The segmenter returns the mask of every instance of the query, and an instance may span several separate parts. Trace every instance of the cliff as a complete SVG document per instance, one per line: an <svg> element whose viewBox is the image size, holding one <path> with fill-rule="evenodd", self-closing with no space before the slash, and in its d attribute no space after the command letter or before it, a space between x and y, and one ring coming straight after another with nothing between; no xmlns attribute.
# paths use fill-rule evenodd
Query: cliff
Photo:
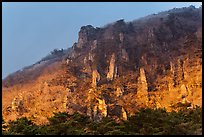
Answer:
<svg viewBox="0 0 204 137"><path fill-rule="evenodd" d="M41 124L47 121L46 117L51 116L52 112L65 111L68 113L78 112L85 115L89 115L91 119L97 121L104 117L112 117L117 120L125 120L129 116L137 112L139 108L143 107L158 108L164 108L169 111L178 110L183 106L190 108L197 106L202 106L202 34L202 8L195 8L191 6L186 8L174 9L145 17L131 22L127 22L120 20L100 28L95 28L89 24L80 28L78 42L74 43L72 47L66 50L53 52L54 56L49 56L35 64L15 73L10 75L2 81L2 113L5 120L13 120L19 117L26 116L35 121L36 123Z"/></svg>

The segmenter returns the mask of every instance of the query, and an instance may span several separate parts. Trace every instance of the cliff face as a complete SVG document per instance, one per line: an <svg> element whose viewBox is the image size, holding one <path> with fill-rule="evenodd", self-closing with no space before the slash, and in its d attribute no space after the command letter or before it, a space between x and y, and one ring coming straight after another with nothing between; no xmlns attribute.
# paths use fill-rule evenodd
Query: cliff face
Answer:
<svg viewBox="0 0 204 137"><path fill-rule="evenodd" d="M115 62L116 58L115 60L115 54L112 54L110 61L109 70L107 75L107 79L109 80L113 80L113 77L114 79L117 75L117 65L116 67Z"/></svg>
<svg viewBox="0 0 204 137"><path fill-rule="evenodd" d="M46 117L52 115L52 112L65 111L72 113L76 111L82 114L89 115L91 119L97 121L104 117L112 117L118 120L125 120L129 116L137 112L139 108L143 107L160 108L165 108L169 111L178 110L183 106L191 108L197 105L202 106L202 35L202 8L187 7L189 8L176 9L149 16L127 23L122 20L117 21L102 28L95 28L91 25L83 26L79 32L78 42L73 45L70 49L64 51L56 52L54 56L48 57L34 65L19 72L14 73L3 80L3 90L2 103L4 120L12 120L18 117L25 116L29 117L39 124L46 122Z"/></svg>

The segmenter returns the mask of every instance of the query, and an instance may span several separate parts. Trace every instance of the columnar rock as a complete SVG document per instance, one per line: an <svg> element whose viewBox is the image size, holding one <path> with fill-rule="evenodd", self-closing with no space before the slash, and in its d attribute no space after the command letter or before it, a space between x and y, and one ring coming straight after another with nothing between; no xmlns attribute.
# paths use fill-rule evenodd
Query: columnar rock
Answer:
<svg viewBox="0 0 204 137"><path fill-rule="evenodd" d="M102 119L102 118L107 116L107 105L106 105L104 100L102 98L102 100L97 98L98 102L97 104L92 104L92 105L88 107L87 111L87 115L90 116L91 119L97 122L98 121Z"/></svg>
<svg viewBox="0 0 204 137"><path fill-rule="evenodd" d="M181 90L179 98L182 99L181 103L186 104L184 103L189 102L189 100L187 100L187 97L189 94L187 87L183 84L180 88L180 92Z"/></svg>
<svg viewBox="0 0 204 137"><path fill-rule="evenodd" d="M184 59L183 66L184 79L188 79L189 76L188 75L187 69L189 64L189 60L188 57L185 61Z"/></svg>
<svg viewBox="0 0 204 137"><path fill-rule="evenodd" d="M17 112L18 115L22 115L24 112L24 106L22 94L18 95L20 96L14 98L12 102L12 109L16 112Z"/></svg>
<svg viewBox="0 0 204 137"><path fill-rule="evenodd" d="M124 34L123 33L119 33L119 37L121 43L122 42L124 41Z"/></svg>
<svg viewBox="0 0 204 137"><path fill-rule="evenodd" d="M116 72L115 71L116 67L115 62L115 54L113 53L110 60L109 70L107 76L108 81L109 80L113 80L114 76Z"/></svg>
<svg viewBox="0 0 204 137"><path fill-rule="evenodd" d="M93 70L92 73L92 87L96 87L98 82L99 82L100 78L100 75L97 70Z"/></svg>
<svg viewBox="0 0 204 137"><path fill-rule="evenodd" d="M114 78L115 78L119 77L118 72L118 68L115 64L114 74Z"/></svg>
<svg viewBox="0 0 204 137"><path fill-rule="evenodd" d="M94 58L93 53L92 55L89 51L88 58L89 61L90 59L93 63Z"/></svg>
<svg viewBox="0 0 204 137"><path fill-rule="evenodd" d="M146 56L143 55L141 58L141 62L145 65L149 64L147 62Z"/></svg>
<svg viewBox="0 0 204 137"><path fill-rule="evenodd" d="M138 84L137 93L137 102L138 104L147 105L148 101L148 87L145 73L144 68L140 68L140 75L138 79L138 83L137 86Z"/></svg>
<svg viewBox="0 0 204 137"><path fill-rule="evenodd" d="M126 61L130 60L129 59L128 53L127 53L125 49L122 49L121 53L122 51L122 59L124 59Z"/></svg>
<svg viewBox="0 0 204 137"><path fill-rule="evenodd" d="M12 102L12 108L15 112L17 109L18 103L18 99L19 98L15 97Z"/></svg>
<svg viewBox="0 0 204 137"><path fill-rule="evenodd" d="M168 82L169 91L168 89L169 93L172 93L172 91L174 87L174 73L175 69L174 71L174 66L172 62L170 62L170 74Z"/></svg>
<svg viewBox="0 0 204 137"><path fill-rule="evenodd" d="M183 61L180 59L178 59L177 62L177 67L178 65L177 72L177 79L179 82L183 80L184 78L183 64Z"/></svg>
<svg viewBox="0 0 204 137"><path fill-rule="evenodd" d="M170 71L174 76L174 66L172 62L170 62Z"/></svg>
<svg viewBox="0 0 204 137"><path fill-rule="evenodd" d="M91 46L91 51L97 48L97 40L94 40L92 45Z"/></svg>
<svg viewBox="0 0 204 137"><path fill-rule="evenodd" d="M94 54L90 52L89 51L88 56L85 56L83 61L84 65L83 72L86 73L91 74L92 72L90 61L93 62L94 60Z"/></svg>
<svg viewBox="0 0 204 137"><path fill-rule="evenodd" d="M180 84L180 83L184 78L184 70L183 61L181 59L177 59L177 60L172 63L171 61L170 64L171 69L170 67L171 76L174 82L174 87L175 87Z"/></svg>
<svg viewBox="0 0 204 137"><path fill-rule="evenodd" d="M92 103L94 98L95 98L94 93L95 92L94 88L90 88L88 94L86 104L87 102L87 115L92 119L93 119L94 111L94 104Z"/></svg>
<svg viewBox="0 0 204 137"><path fill-rule="evenodd" d="M119 97L123 95L124 90L122 86L121 87L117 87L116 92L116 96Z"/></svg>
<svg viewBox="0 0 204 137"><path fill-rule="evenodd" d="M87 64L87 57L85 57L83 61L84 64Z"/></svg>
<svg viewBox="0 0 204 137"><path fill-rule="evenodd" d="M177 60L174 65L171 61L170 64L170 68L171 76L173 80L173 85L174 87L180 84L180 83L184 78L184 74L183 63L181 59L177 59Z"/></svg>
<svg viewBox="0 0 204 137"><path fill-rule="evenodd" d="M99 109L102 116L102 117L106 117L107 115L107 106L104 99L97 99L99 103L98 105L98 109Z"/></svg>
<svg viewBox="0 0 204 137"><path fill-rule="evenodd" d="M98 115L98 106L96 104L93 108L92 113L93 111L93 115L92 116L94 121L98 121L99 120Z"/></svg>
<svg viewBox="0 0 204 137"><path fill-rule="evenodd" d="M123 120L127 120L127 114L123 107L122 108L121 112L122 110L122 118Z"/></svg>
<svg viewBox="0 0 204 137"><path fill-rule="evenodd" d="M183 83L180 88L181 92L180 93L182 97L186 96L184 97L188 96L188 92L186 87Z"/></svg>
<svg viewBox="0 0 204 137"><path fill-rule="evenodd" d="M143 91L146 92L147 92L148 89L146 77L145 73L144 68L140 68L140 74L139 81L141 85L142 89L141 88L142 93Z"/></svg>

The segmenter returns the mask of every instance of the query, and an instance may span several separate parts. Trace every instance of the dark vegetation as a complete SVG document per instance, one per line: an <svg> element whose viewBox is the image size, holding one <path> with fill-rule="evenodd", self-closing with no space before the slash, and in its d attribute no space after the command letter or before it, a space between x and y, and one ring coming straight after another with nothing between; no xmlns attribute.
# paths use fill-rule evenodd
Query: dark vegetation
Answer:
<svg viewBox="0 0 204 137"><path fill-rule="evenodd" d="M202 134L202 108L198 107L193 109L183 109L182 111L174 112L167 112L163 109L155 109L157 110L149 109L142 109L137 113L130 117L129 116L127 121L116 122L112 119L107 117L96 123L90 120L89 117L76 113L71 115L64 112L54 113L53 117L48 118L49 123L45 125L36 125L30 120L25 117L20 118L15 121L10 122L7 126L7 130L2 130L2 135L185 135ZM4 124L4 121L1 122Z"/></svg>

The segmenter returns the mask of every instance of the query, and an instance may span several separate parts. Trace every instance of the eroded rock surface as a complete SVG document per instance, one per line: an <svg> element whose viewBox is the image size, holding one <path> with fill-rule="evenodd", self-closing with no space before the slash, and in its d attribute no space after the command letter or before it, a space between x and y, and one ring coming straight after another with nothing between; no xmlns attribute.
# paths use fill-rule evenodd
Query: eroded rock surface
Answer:
<svg viewBox="0 0 204 137"><path fill-rule="evenodd" d="M112 117L117 120L126 120L128 116L134 115L141 107L160 108L165 108L167 111L178 110L177 104L182 104L190 108L198 106L202 106L202 8L189 8L174 9L135 20L131 22L126 22L122 19L100 28L95 28L90 25L81 27L78 40L72 47L66 50L57 50L52 54L47 56L38 62L14 73L5 78L2 82L2 115L6 121L15 119L23 116L32 117L35 123L42 124L47 122L47 117L53 116L53 112L65 111L71 114L75 112L90 116L92 120L98 121L104 117Z"/></svg>

